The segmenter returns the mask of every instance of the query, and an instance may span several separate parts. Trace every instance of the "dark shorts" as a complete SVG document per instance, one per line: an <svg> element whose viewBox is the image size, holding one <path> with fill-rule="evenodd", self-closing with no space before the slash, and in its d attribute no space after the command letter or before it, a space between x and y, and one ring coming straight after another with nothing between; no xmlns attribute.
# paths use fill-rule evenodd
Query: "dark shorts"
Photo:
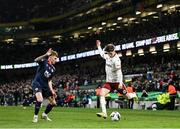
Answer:
<svg viewBox="0 0 180 129"><path fill-rule="evenodd" d="M38 92L41 92L43 97L46 98L51 97L49 96L53 96L52 93L48 87L43 87L37 82L33 82L32 85L32 87L34 95Z"/></svg>
<svg viewBox="0 0 180 129"><path fill-rule="evenodd" d="M105 88L111 91L112 90L117 90L119 85L119 83L112 83L106 82L103 86L103 88Z"/></svg>
<svg viewBox="0 0 180 129"><path fill-rule="evenodd" d="M123 83L123 88L121 89L119 89L119 83L114 83L106 82L103 86L103 88L105 88L111 91L116 90L121 94L126 94L127 93L126 88L126 87Z"/></svg>

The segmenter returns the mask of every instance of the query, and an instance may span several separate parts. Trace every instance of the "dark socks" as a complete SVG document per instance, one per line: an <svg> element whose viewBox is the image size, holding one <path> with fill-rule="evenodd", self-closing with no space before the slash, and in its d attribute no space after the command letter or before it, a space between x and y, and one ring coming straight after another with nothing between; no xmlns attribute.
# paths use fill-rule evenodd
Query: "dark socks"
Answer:
<svg viewBox="0 0 180 129"><path fill-rule="evenodd" d="M41 105L41 102L36 102L35 105L35 110L34 114L37 115L38 115Z"/></svg>
<svg viewBox="0 0 180 129"><path fill-rule="evenodd" d="M47 114L51 111L54 106L55 105L48 104L44 113Z"/></svg>

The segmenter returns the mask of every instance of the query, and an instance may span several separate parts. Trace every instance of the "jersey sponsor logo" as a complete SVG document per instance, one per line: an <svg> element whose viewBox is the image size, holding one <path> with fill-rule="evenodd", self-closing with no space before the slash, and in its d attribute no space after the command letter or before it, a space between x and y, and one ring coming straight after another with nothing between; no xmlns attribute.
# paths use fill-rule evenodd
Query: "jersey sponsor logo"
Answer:
<svg viewBox="0 0 180 129"><path fill-rule="evenodd" d="M105 64L107 65L106 66L111 67L113 66L109 64Z"/></svg>
<svg viewBox="0 0 180 129"><path fill-rule="evenodd" d="M49 78L51 76L51 72L50 74L47 70L44 72L44 76L47 78Z"/></svg>
<svg viewBox="0 0 180 129"><path fill-rule="evenodd" d="M118 82L118 79L112 79L113 82Z"/></svg>

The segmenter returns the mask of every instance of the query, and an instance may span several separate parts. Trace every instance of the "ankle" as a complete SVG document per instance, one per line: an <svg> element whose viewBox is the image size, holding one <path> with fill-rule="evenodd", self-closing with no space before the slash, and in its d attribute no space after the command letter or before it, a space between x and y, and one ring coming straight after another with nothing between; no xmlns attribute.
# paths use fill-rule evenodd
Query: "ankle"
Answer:
<svg viewBox="0 0 180 129"><path fill-rule="evenodd" d="M38 117L38 115L34 115L34 117Z"/></svg>
<svg viewBox="0 0 180 129"><path fill-rule="evenodd" d="M48 115L44 112L43 111L42 115L46 116Z"/></svg>

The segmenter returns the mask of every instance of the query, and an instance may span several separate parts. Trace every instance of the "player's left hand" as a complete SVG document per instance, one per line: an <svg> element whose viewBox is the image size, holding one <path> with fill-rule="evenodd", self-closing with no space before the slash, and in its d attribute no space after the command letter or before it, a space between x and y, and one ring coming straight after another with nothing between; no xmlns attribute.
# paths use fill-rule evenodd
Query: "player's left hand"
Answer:
<svg viewBox="0 0 180 129"><path fill-rule="evenodd" d="M54 98L57 98L57 95L55 91L53 90L51 91Z"/></svg>
<svg viewBox="0 0 180 129"><path fill-rule="evenodd" d="M96 43L97 47L101 45L101 41L100 40L96 40Z"/></svg>
<svg viewBox="0 0 180 129"><path fill-rule="evenodd" d="M52 48L50 48L46 53L47 56L50 56L52 53Z"/></svg>

